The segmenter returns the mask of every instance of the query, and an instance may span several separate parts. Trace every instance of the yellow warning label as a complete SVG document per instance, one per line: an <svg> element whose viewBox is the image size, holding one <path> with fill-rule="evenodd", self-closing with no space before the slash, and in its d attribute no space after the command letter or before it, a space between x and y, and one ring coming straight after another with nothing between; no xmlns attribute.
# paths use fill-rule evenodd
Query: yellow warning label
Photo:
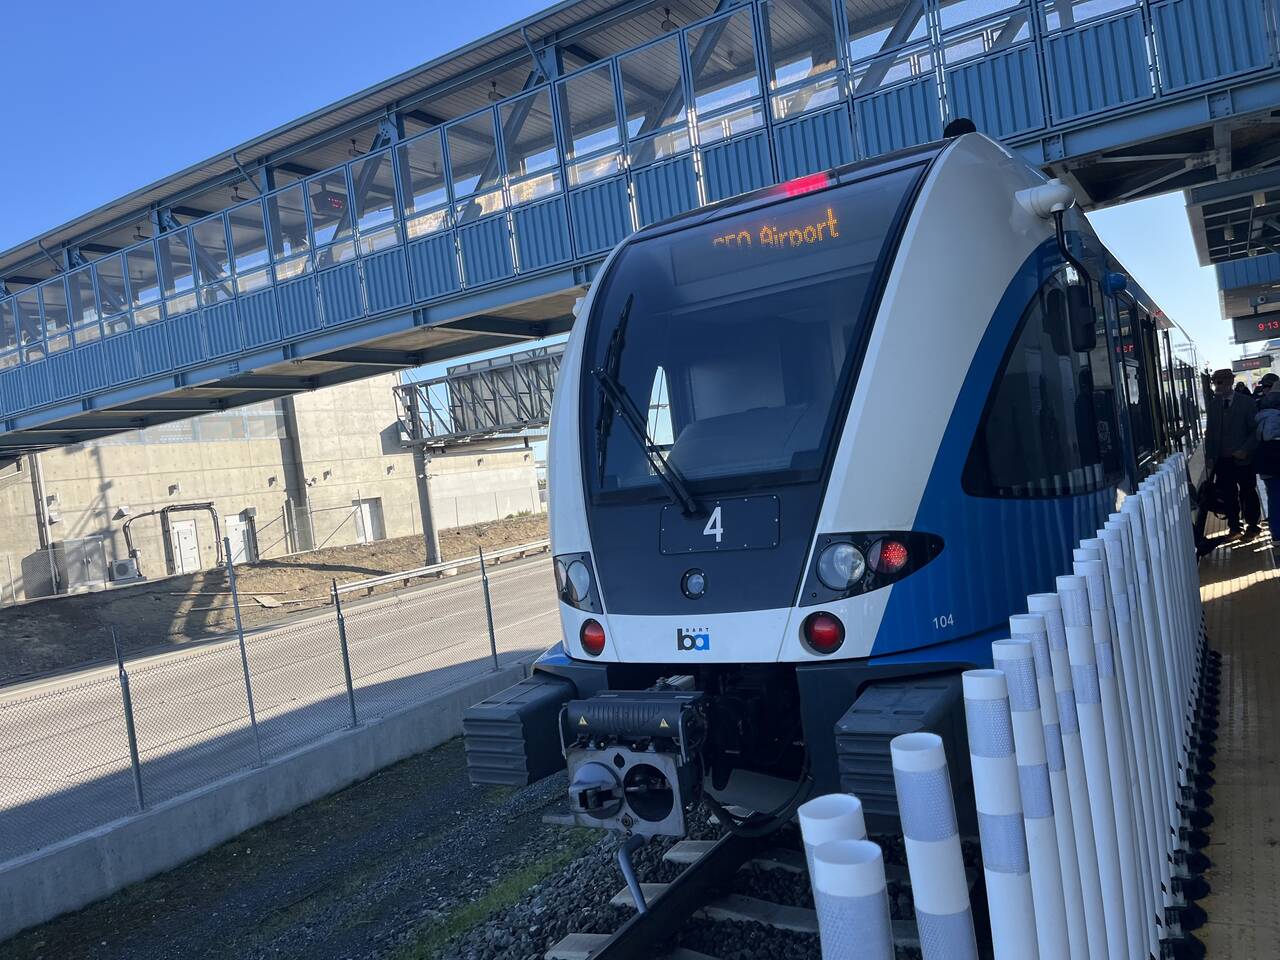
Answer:
<svg viewBox="0 0 1280 960"><path fill-rule="evenodd" d="M664 717L660 722L659 727L661 729L669 729L669 725Z"/></svg>
<svg viewBox="0 0 1280 960"><path fill-rule="evenodd" d="M588 726L588 722L584 715L579 717L578 726Z"/></svg>

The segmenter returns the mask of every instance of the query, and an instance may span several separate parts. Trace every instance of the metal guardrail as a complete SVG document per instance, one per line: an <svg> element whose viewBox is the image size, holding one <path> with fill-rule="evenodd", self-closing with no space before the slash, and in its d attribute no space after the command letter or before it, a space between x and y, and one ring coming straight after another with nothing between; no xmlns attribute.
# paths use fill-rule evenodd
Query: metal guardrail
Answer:
<svg viewBox="0 0 1280 960"><path fill-rule="evenodd" d="M335 593L339 595L362 590L370 592L377 587L400 582L407 585L410 580L439 575L471 566L480 566L482 562L499 562L507 557L528 555L528 553L550 551L550 539L543 539L526 544L505 548L492 552L379 576L336 586Z"/></svg>

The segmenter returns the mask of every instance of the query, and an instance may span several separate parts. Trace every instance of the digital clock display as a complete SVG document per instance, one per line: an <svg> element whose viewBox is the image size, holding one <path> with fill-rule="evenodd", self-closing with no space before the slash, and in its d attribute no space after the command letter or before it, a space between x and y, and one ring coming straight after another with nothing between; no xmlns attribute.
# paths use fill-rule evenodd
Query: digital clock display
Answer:
<svg viewBox="0 0 1280 960"><path fill-rule="evenodd" d="M1233 318L1234 338L1236 343L1245 343L1280 338L1280 312Z"/></svg>
<svg viewBox="0 0 1280 960"><path fill-rule="evenodd" d="M1232 361L1232 368L1235 373L1247 372L1270 368L1272 365L1272 357L1269 355L1257 355Z"/></svg>

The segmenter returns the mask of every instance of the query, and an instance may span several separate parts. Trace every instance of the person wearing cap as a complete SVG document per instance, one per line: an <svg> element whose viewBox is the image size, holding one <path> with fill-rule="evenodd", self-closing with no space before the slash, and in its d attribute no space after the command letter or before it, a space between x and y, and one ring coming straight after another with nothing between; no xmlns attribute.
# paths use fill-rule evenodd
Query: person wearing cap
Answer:
<svg viewBox="0 0 1280 960"><path fill-rule="evenodd" d="M1265 374L1260 380L1255 393L1255 399L1260 401L1262 397L1276 389L1277 382L1280 382L1280 376L1273 372Z"/></svg>
<svg viewBox="0 0 1280 960"><path fill-rule="evenodd" d="M1212 376L1213 395L1207 405L1205 448L1205 461L1211 471L1215 487L1227 518L1232 538L1253 539L1260 534L1261 505L1257 492L1257 478L1251 461L1258 442L1256 430L1256 405L1251 395L1234 389L1235 377L1230 368L1215 370ZM1241 528L1241 512L1247 529Z"/></svg>

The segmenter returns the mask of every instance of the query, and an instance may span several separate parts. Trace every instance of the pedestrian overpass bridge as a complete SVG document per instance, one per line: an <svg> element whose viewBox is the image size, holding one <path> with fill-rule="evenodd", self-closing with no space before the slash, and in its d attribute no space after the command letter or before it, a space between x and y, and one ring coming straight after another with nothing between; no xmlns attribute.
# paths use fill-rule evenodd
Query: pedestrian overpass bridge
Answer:
<svg viewBox="0 0 1280 960"><path fill-rule="evenodd" d="M100 208L0 254L0 459L562 332L572 324L572 308L612 245L638 226L757 187L940 137L947 120L963 116L1073 186L1087 209L1185 189L1203 260L1220 263L1223 283L1263 290L1280 279L1280 71L1275 0L591 0L571 0Z"/></svg>

